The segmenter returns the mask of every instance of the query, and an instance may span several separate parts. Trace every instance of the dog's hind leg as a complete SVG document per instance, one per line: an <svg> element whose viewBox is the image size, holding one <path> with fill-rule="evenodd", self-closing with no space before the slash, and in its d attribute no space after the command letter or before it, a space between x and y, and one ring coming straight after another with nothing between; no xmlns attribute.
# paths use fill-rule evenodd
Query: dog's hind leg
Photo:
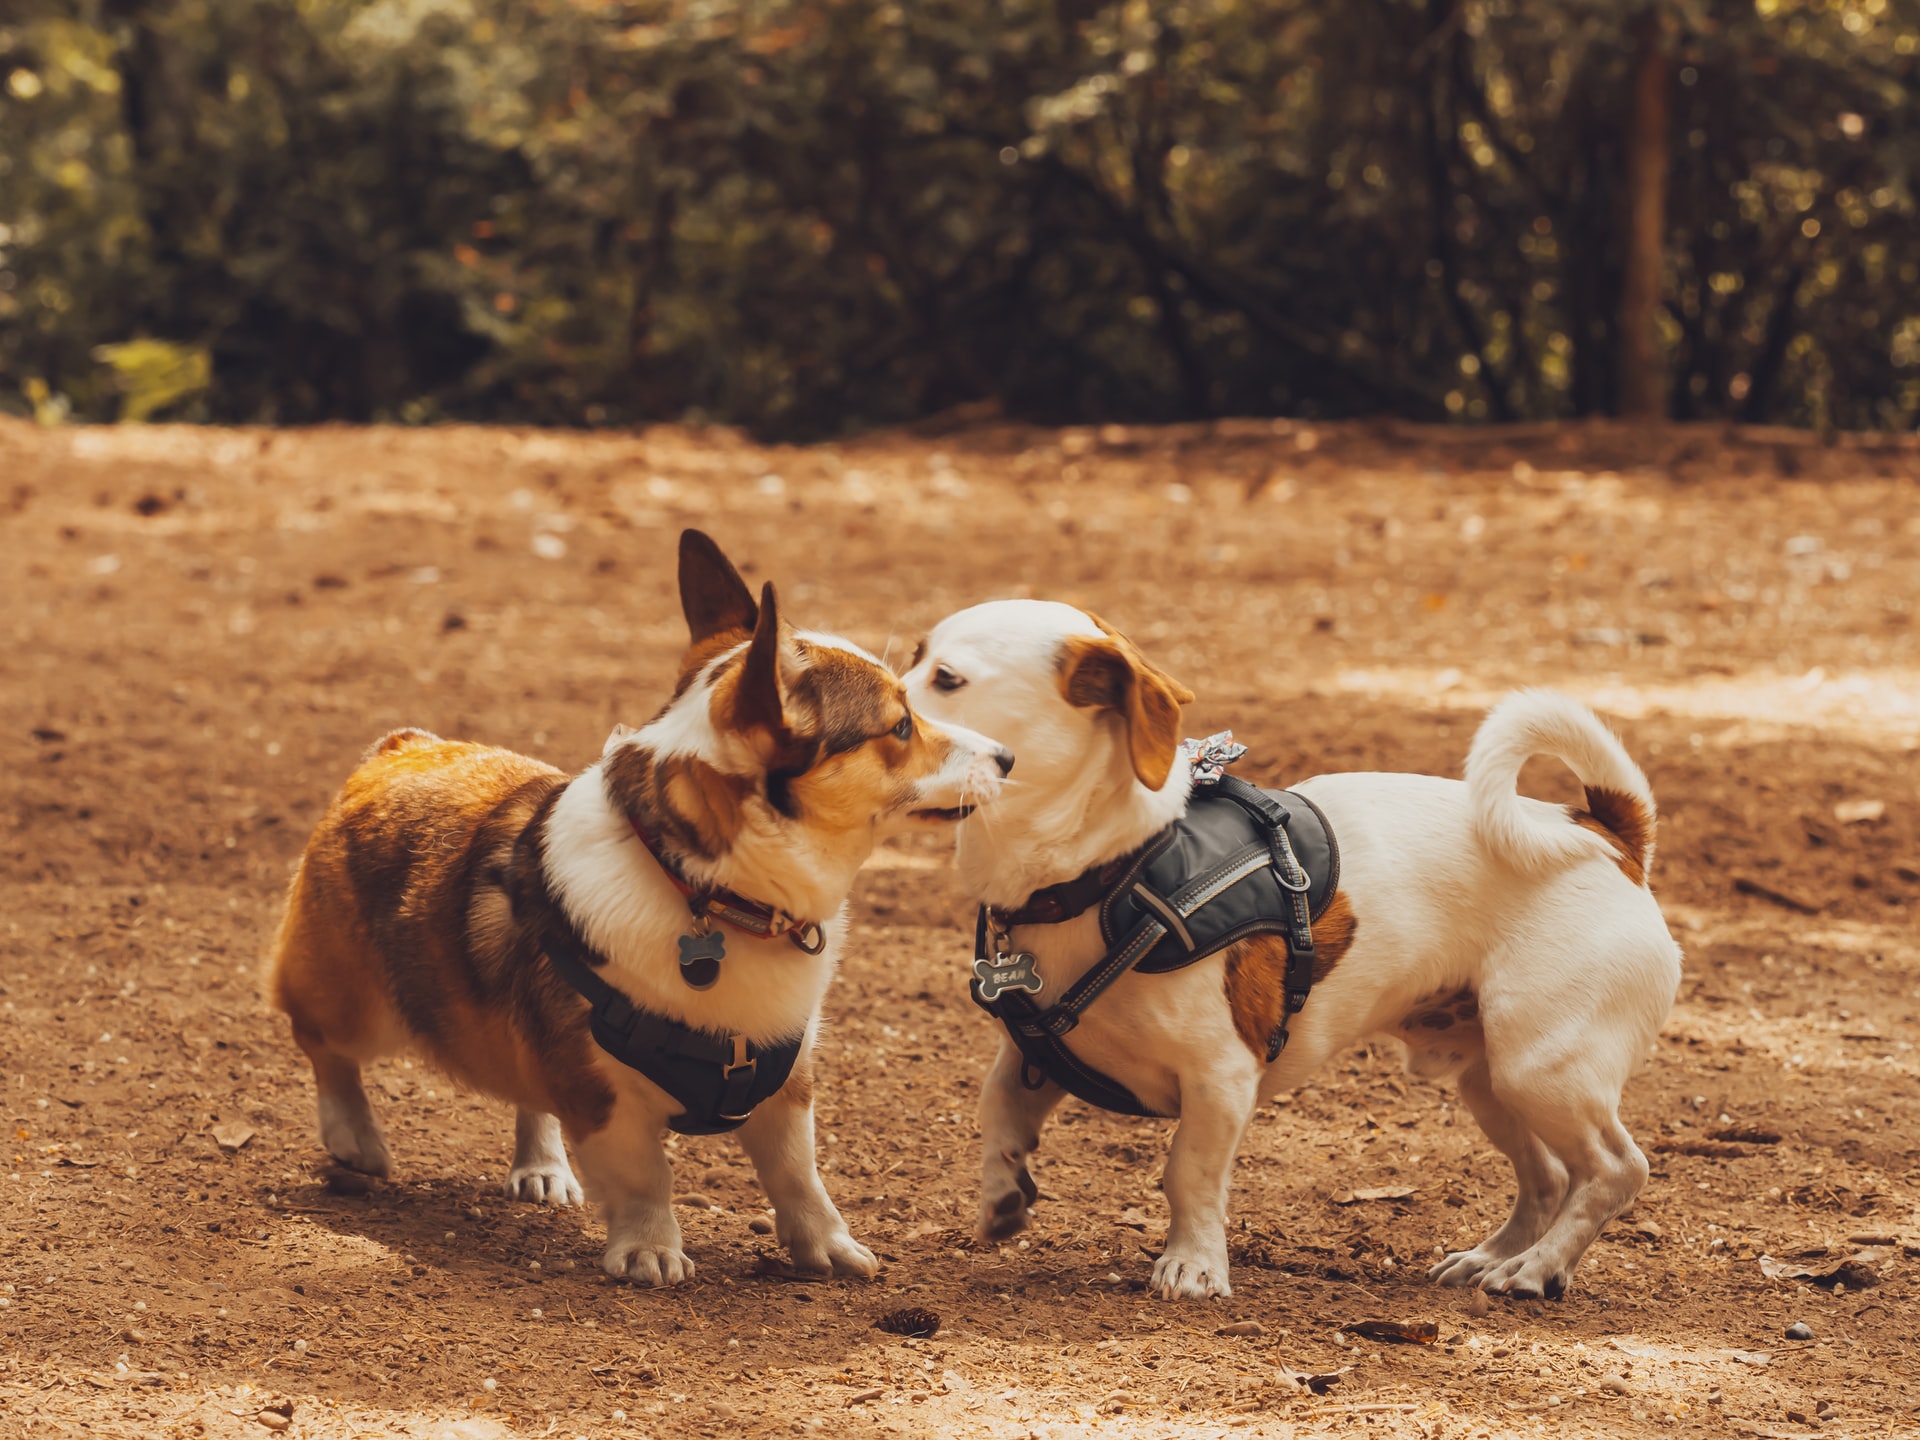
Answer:
<svg viewBox="0 0 1920 1440"><path fill-rule="evenodd" d="M1629 1008L1580 1013L1580 1007L1541 1007L1537 997L1524 1018L1516 1013L1512 1043L1503 1048L1499 1028L1488 1018L1491 1092L1566 1169L1566 1193L1545 1232L1529 1248L1487 1269L1477 1280L1482 1289L1524 1298L1558 1298L1568 1287L1572 1271L1604 1225L1633 1202L1649 1174L1648 1162L1617 1117L1621 1091L1637 1057L1643 1053L1651 1032Z"/></svg>
<svg viewBox="0 0 1920 1440"><path fill-rule="evenodd" d="M503 1190L510 1197L563 1207L581 1204L584 1197L567 1159L559 1120L552 1115L521 1109L516 1114L514 1159Z"/></svg>
<svg viewBox="0 0 1920 1440"><path fill-rule="evenodd" d="M982 1137L982 1189L977 1224L977 1237L988 1244L1004 1240L1027 1228L1038 1192L1026 1159L1038 1147L1041 1129L1049 1113L1067 1093L1049 1079L1036 1089L1027 1088L1022 1079L1022 1055L1011 1039L1003 1035L998 1052L983 1080L978 1119Z"/></svg>
<svg viewBox="0 0 1920 1440"><path fill-rule="evenodd" d="M1519 1188L1511 1214L1502 1226L1470 1250L1451 1253L1430 1269L1428 1277L1446 1286L1474 1285L1491 1268L1529 1249L1547 1231L1568 1188L1565 1168L1513 1110L1495 1095L1484 1053L1465 1069L1459 1077L1459 1091L1484 1133L1512 1163Z"/></svg>
<svg viewBox="0 0 1920 1440"><path fill-rule="evenodd" d="M336 920L344 907L325 884L329 871L304 857L289 895L288 907L267 962L264 978L268 998L289 1017L294 1038L314 1068L320 1140L336 1161L374 1176L390 1173L390 1154L361 1082L361 1064L401 1049L402 1036L369 952L352 927Z"/></svg>
<svg viewBox="0 0 1920 1440"><path fill-rule="evenodd" d="M1576 1112L1537 1112L1526 1117L1566 1167L1569 1183L1566 1197L1544 1236L1526 1251L1488 1270L1479 1283L1483 1289L1522 1298L1560 1298L1568 1286L1573 1269L1606 1223L1632 1204L1650 1172L1647 1160L1619 1121L1612 1102L1596 1099Z"/></svg>
<svg viewBox="0 0 1920 1440"><path fill-rule="evenodd" d="M318 1095L318 1117L321 1142L331 1155L347 1167L380 1177L389 1173L391 1160L381 1129L371 1109L362 1081L359 1061L327 1047L320 1035L295 1027L295 1038L312 1063Z"/></svg>

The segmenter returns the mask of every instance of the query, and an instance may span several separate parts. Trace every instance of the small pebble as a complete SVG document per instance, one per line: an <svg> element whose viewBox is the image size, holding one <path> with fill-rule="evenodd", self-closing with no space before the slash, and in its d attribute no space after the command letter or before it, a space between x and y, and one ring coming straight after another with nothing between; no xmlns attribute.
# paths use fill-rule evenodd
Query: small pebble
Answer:
<svg viewBox="0 0 1920 1440"><path fill-rule="evenodd" d="M771 1235L775 1228L774 1223L769 1219L763 1216L756 1216L749 1221L749 1228L752 1233L763 1235Z"/></svg>
<svg viewBox="0 0 1920 1440"><path fill-rule="evenodd" d="M451 1242L457 1240L457 1233L453 1231L446 1231L443 1237L445 1241Z"/></svg>
<svg viewBox="0 0 1920 1440"><path fill-rule="evenodd" d="M257 1422L270 1429L278 1431L286 1429L291 1422L289 1417L272 1410L262 1410L256 1417Z"/></svg>
<svg viewBox="0 0 1920 1440"><path fill-rule="evenodd" d="M624 1422L627 1417L623 1409L616 1409L611 1412L611 1419L616 1422Z"/></svg>
<svg viewBox="0 0 1920 1440"><path fill-rule="evenodd" d="M1796 1322L1786 1328L1784 1332L1785 1338L1792 1340L1811 1340L1815 1337L1813 1330L1803 1322Z"/></svg>
<svg viewBox="0 0 1920 1440"><path fill-rule="evenodd" d="M468 1218L478 1221L482 1218L482 1211L477 1207L470 1207L466 1212Z"/></svg>
<svg viewBox="0 0 1920 1440"><path fill-rule="evenodd" d="M543 1311L539 1308L533 1308L530 1313L532 1318L536 1319L543 1318Z"/></svg>
<svg viewBox="0 0 1920 1440"><path fill-rule="evenodd" d="M293 1345L293 1349L298 1353L305 1354L309 1347L308 1342L304 1339L297 1339Z"/></svg>
<svg viewBox="0 0 1920 1440"><path fill-rule="evenodd" d="M1218 1329L1216 1333L1223 1336L1246 1337L1259 1337L1266 1333L1263 1325L1256 1321L1247 1320L1233 1323Z"/></svg>
<svg viewBox="0 0 1920 1440"><path fill-rule="evenodd" d="M678 1197L675 1203L685 1206L702 1209L710 1208L711 1201L704 1194L691 1193Z"/></svg>
<svg viewBox="0 0 1920 1440"><path fill-rule="evenodd" d="M497 1390L497 1382L493 1377L489 1377L483 1380L482 1385L483 1390L490 1393Z"/></svg>
<svg viewBox="0 0 1920 1440"><path fill-rule="evenodd" d="M528 1269L536 1271L541 1270L542 1266L541 1262L537 1260L530 1260L528 1263Z"/></svg>
<svg viewBox="0 0 1920 1440"><path fill-rule="evenodd" d="M1475 1289L1469 1297L1467 1305L1467 1310L1470 1315L1477 1318L1484 1317L1490 1313L1492 1303L1484 1290Z"/></svg>
<svg viewBox="0 0 1920 1440"><path fill-rule="evenodd" d="M1618 1377L1609 1376L1600 1382L1600 1388L1610 1394L1624 1396L1631 1394L1631 1388L1626 1381Z"/></svg>

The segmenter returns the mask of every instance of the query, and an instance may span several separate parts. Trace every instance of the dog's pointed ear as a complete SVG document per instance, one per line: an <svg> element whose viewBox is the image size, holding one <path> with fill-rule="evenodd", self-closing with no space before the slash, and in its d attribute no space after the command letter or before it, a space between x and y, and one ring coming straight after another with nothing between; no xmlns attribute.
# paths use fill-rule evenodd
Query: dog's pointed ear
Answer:
<svg viewBox="0 0 1920 1440"><path fill-rule="evenodd" d="M1137 778L1150 790L1159 791L1166 783L1178 751L1182 707L1195 698L1186 687L1149 663L1128 639L1096 620L1107 633L1100 636L1073 636L1064 642L1060 659L1062 693L1072 706L1108 709L1123 718L1127 731L1131 764Z"/></svg>
<svg viewBox="0 0 1920 1440"><path fill-rule="evenodd" d="M781 673L783 669L779 620L773 583L765 583L757 610L757 620L732 701L732 725L740 731L762 730L780 743L788 738Z"/></svg>
<svg viewBox="0 0 1920 1440"><path fill-rule="evenodd" d="M683 612L689 627L691 644L698 645L715 635L731 631L753 632L760 617L752 593L732 563L709 536L698 529L684 529L679 544L678 580Z"/></svg>

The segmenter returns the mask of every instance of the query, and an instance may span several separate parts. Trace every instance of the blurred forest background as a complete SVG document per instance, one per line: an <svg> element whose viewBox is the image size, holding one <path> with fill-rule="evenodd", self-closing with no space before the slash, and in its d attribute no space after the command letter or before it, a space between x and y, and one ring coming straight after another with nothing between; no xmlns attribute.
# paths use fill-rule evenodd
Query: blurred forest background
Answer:
<svg viewBox="0 0 1920 1440"><path fill-rule="evenodd" d="M56 420L162 417L239 421L476 419L598 425L692 416L803 438L971 407L1052 422L1272 413L1506 420L1614 413L1886 430L1920 422L1920 0L1123 0L9 0L0 10L0 409Z"/></svg>

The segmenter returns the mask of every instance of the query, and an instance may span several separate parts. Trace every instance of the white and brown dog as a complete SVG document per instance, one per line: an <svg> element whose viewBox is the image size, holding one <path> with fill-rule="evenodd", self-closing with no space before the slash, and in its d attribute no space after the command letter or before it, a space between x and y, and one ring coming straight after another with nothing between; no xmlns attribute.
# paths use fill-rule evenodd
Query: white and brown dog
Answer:
<svg viewBox="0 0 1920 1440"><path fill-rule="evenodd" d="M1681 955L1646 884L1654 837L1654 801L1642 772L1588 708L1549 692L1511 695L1485 719L1467 758L1464 782L1416 774L1332 773L1293 786L1329 819L1339 845L1339 890L1313 924L1316 982L1276 1062L1268 1063L1268 1038L1281 1018L1285 938L1259 935L1170 974L1126 973L1082 1013L1068 1042L1074 1055L1128 1087L1153 1111L1180 1117L1163 1180L1172 1220L1151 1288L1167 1299L1229 1295L1226 1197L1235 1153L1256 1105L1303 1082L1328 1057L1366 1036L1385 1033L1406 1045L1411 1074L1455 1078L1477 1121L1515 1168L1519 1193L1509 1219L1475 1248L1445 1256L1431 1278L1515 1296L1558 1296L1599 1230L1637 1196L1649 1167L1617 1115L1622 1088L1666 1017L1678 987ZM984 730L1020 754L1020 779L997 806L960 827L957 859L964 882L980 904L1011 912L1035 894L1137 850L1187 810L1192 778L1176 757L1181 706L1193 697L1097 619L1065 604L1005 600L960 611L933 630L906 676L910 701L924 714ZM1062 1090L1050 1081L1026 1088L1020 1051L1005 1037L982 1088L981 1238L999 1241L1027 1226L1036 1190L1025 1162ZM1048 994L1059 995L1106 954L1096 912L1058 923L1015 927L1012 946L1033 955ZM1570 809L1517 795L1519 769L1534 754L1560 758L1585 786L1586 809Z"/></svg>
<svg viewBox="0 0 1920 1440"><path fill-rule="evenodd" d="M995 793L1012 757L984 737L917 717L892 671L849 641L783 628L770 583L758 602L713 542L692 530L681 536L680 592L692 637L672 700L641 730L616 730L599 761L573 777L513 752L402 729L375 744L319 824L301 860L267 972L269 992L315 1069L322 1144L344 1165L383 1175L390 1156L360 1080L362 1063L407 1049L420 1053L460 1081L519 1107L508 1194L562 1206L582 1200L562 1142L571 1144L588 1192L606 1205L608 1273L661 1286L693 1275L671 1204L672 1176L662 1134L692 1103L610 1055L583 993L594 992L672 1054L653 1057L700 1077L715 1052L714 1083L750 1112L738 1132L776 1211L776 1233L799 1269L866 1276L878 1268L827 1197L814 1160L811 1051L845 927L843 900L882 828L912 821L953 822ZM772 1094L750 1094L758 1064L776 1053L784 1065ZM570 984L556 947L589 974ZM741 1118L720 1110L716 1131Z"/></svg>

